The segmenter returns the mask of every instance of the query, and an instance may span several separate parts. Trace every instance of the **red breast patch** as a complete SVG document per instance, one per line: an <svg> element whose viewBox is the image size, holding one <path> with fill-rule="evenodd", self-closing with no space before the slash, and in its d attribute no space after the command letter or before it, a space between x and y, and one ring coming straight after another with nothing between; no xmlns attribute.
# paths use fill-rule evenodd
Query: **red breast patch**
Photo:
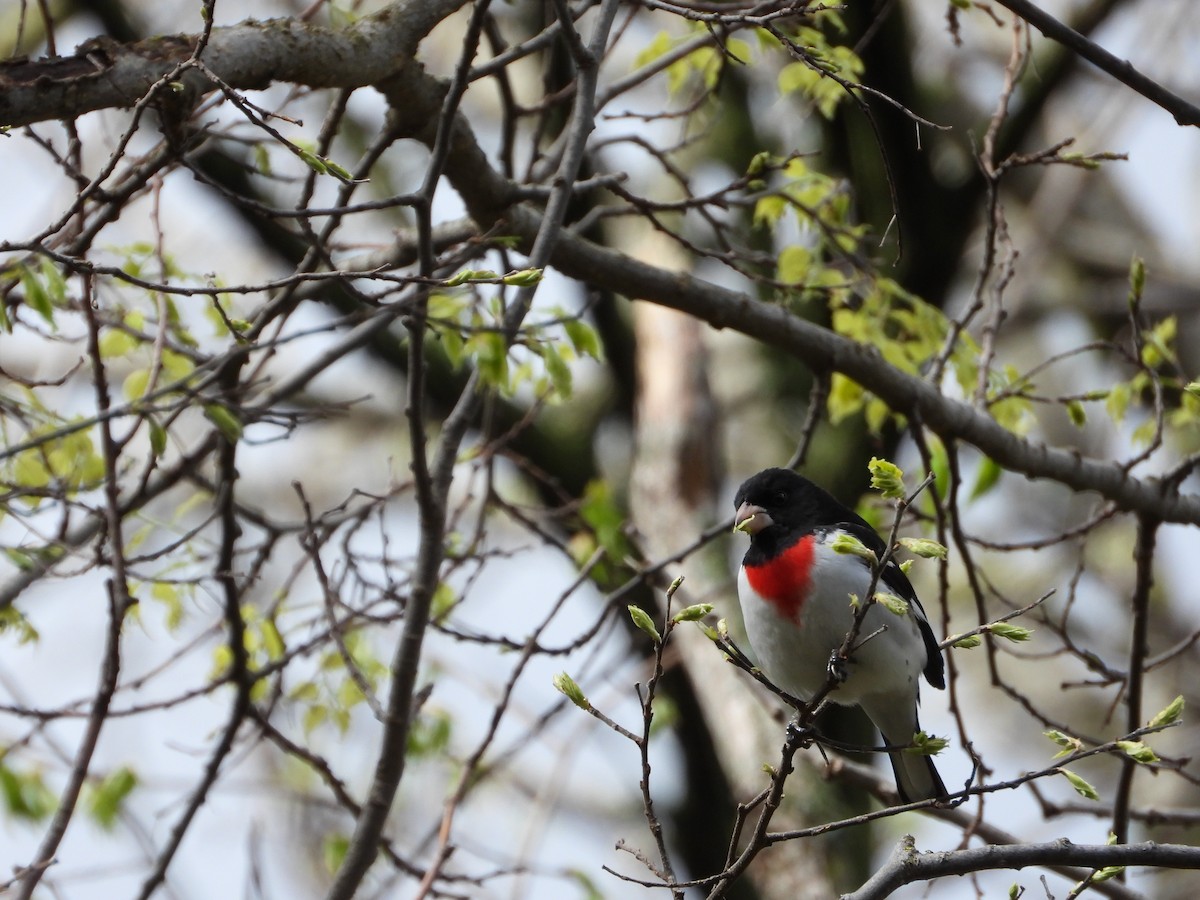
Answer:
<svg viewBox="0 0 1200 900"><path fill-rule="evenodd" d="M799 614L809 590L815 542L813 535L808 535L770 560L757 566L747 566L745 570L749 585L758 595L775 607L779 613L794 621L798 620Z"/></svg>

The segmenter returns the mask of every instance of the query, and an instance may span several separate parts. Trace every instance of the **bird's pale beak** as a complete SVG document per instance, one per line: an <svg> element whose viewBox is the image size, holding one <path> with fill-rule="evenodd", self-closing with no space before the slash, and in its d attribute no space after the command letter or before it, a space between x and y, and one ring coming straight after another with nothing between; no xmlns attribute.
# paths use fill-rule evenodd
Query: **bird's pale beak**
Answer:
<svg viewBox="0 0 1200 900"><path fill-rule="evenodd" d="M735 515L735 521L734 530L743 532L752 535L757 533L773 524L773 520L763 508L745 501L738 509Z"/></svg>

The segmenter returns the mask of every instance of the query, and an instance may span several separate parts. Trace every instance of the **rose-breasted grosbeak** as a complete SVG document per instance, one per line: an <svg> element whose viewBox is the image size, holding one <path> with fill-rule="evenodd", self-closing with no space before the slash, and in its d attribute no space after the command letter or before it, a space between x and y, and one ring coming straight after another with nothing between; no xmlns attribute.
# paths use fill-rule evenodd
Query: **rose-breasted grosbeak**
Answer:
<svg viewBox="0 0 1200 900"><path fill-rule="evenodd" d="M871 565L860 556L835 552L830 546L840 532L851 535L882 558L886 544L868 523L816 485L792 471L775 468L762 471L745 482L735 495L735 529L749 533L751 540L738 577L739 598L749 642L766 677L787 692L807 700L827 682L830 655L842 645L856 615L849 595L864 603L871 579ZM917 714L919 678L921 674L937 689L945 686L943 661L927 618L909 580L894 561L887 562L876 588L904 599L907 613L898 615L878 603L871 604L858 634L859 645L845 667L846 679L828 697L841 705L859 705L881 732L885 746L908 747L919 728ZM948 793L929 755L894 751L889 754L902 802L945 797Z"/></svg>

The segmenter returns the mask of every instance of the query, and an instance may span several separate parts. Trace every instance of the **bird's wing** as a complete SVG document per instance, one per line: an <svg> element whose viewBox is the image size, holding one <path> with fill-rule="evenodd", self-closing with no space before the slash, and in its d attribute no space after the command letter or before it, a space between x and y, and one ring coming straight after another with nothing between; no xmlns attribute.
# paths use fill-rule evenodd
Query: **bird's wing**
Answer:
<svg viewBox="0 0 1200 900"><path fill-rule="evenodd" d="M923 607L910 582L893 556L888 562L879 578L888 590L906 600L913 611L927 652L927 661L923 673L930 684L939 689L945 689L944 663L938 644ZM886 544L876 531L863 520L838 523L835 528L854 536L881 558L886 551Z"/></svg>

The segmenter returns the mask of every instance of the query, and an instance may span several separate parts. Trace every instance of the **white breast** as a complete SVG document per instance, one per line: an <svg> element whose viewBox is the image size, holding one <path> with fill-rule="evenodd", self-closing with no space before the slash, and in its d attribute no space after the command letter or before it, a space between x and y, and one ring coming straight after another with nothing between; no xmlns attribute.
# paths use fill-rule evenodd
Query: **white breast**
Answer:
<svg viewBox="0 0 1200 900"><path fill-rule="evenodd" d="M807 699L825 683L830 654L841 645L853 622L854 611L850 598L851 593L863 599L871 581L869 571L859 558L834 552L819 537L814 554L810 594L801 608L798 621L789 620L751 588L743 570L739 573L738 588L746 631L754 657L767 678L788 692ZM886 629L863 643L852 656L848 678L830 697L837 702L846 705L861 703L864 696L879 694L915 695L917 682L926 662L926 650L913 613L898 616L876 603L868 612L858 637L859 642L885 625Z"/></svg>

